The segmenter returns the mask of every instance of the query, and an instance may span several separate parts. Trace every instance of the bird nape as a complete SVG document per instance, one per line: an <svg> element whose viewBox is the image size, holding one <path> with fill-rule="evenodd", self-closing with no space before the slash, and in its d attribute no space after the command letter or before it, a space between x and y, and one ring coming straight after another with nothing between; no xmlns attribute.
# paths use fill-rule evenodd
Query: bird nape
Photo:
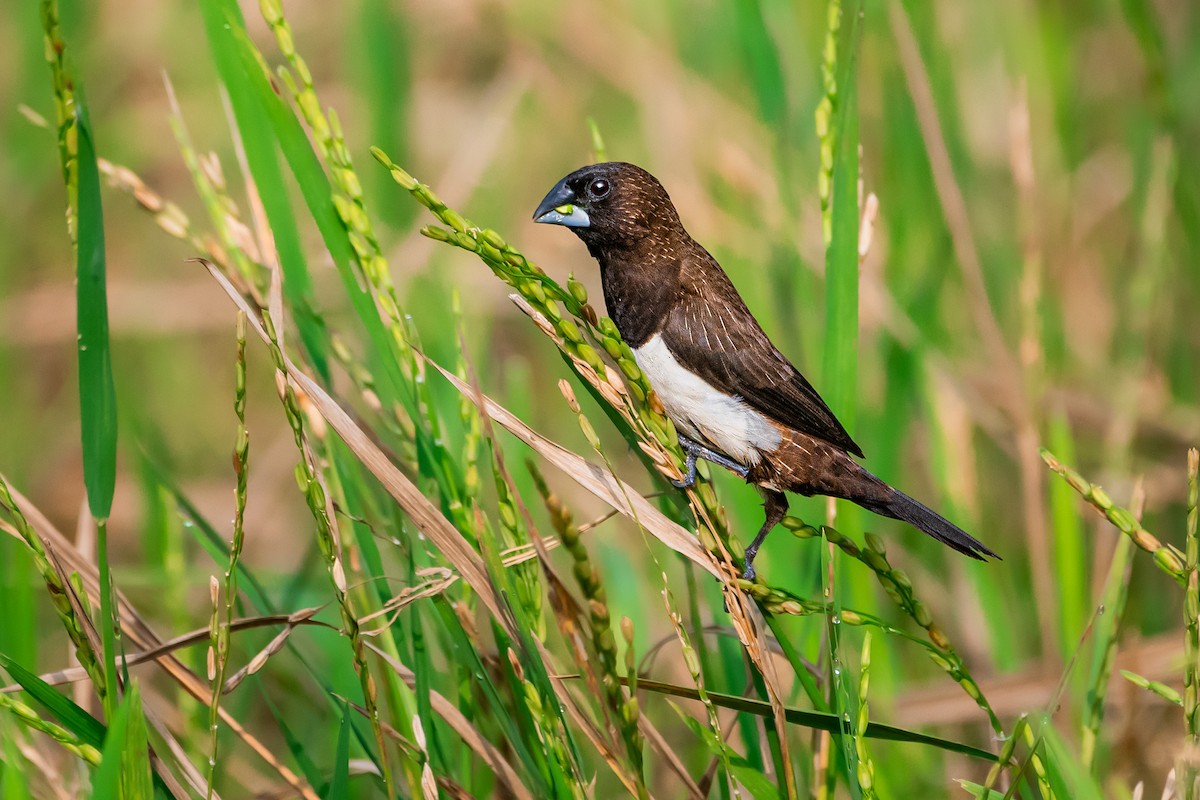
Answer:
<svg viewBox="0 0 1200 800"><path fill-rule="evenodd" d="M704 459L728 468L759 488L765 499L765 521L745 552L745 578L755 579L754 558L767 535L788 511L786 492L843 498L883 516L904 521L957 551L976 559L999 555L932 510L872 475L853 458L864 454L813 387L769 339L717 261L687 233L665 189L649 172L629 163L609 162L586 166L566 176L552 188L534 213L533 221L566 226L582 240L599 265L607 310L680 434L680 442L687 455L686 477L675 485L684 489L695 481L695 460Z"/></svg>

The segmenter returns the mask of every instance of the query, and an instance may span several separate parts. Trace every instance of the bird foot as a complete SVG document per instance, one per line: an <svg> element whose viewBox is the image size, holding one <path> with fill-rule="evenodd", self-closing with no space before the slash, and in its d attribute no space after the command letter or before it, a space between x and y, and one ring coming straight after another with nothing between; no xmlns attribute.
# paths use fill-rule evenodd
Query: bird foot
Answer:
<svg viewBox="0 0 1200 800"><path fill-rule="evenodd" d="M753 582L756 579L757 575L753 562L756 556L763 537L756 537L756 540L744 551L744 557L745 567L742 575L742 579Z"/></svg>
<svg viewBox="0 0 1200 800"><path fill-rule="evenodd" d="M696 452L688 447L688 444L695 444L680 437L681 444L684 448L686 452L686 459L685 463L686 471L684 478L681 480L670 479L671 484L679 489L687 489L694 485L696 478L696 466L697 456Z"/></svg>
<svg viewBox="0 0 1200 800"><path fill-rule="evenodd" d="M702 445L683 435L679 435L680 444L686 454L685 466L686 470L684 478L679 481L673 480L669 481L677 488L685 489L694 485L696 478L696 463L699 458L719 465L733 472L744 479L748 476L749 468L716 451Z"/></svg>

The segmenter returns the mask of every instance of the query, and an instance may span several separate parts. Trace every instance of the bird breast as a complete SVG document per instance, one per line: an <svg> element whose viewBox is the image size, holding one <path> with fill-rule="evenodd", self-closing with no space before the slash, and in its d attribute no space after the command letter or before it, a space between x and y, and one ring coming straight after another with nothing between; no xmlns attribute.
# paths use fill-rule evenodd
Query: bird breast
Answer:
<svg viewBox="0 0 1200 800"><path fill-rule="evenodd" d="M675 358L660 334L656 334L640 347L633 349L638 366L645 373L668 414L680 432L702 443L707 444L746 466L754 466L760 461L762 452L771 452L780 445L782 437L779 430L769 419L746 403L741 397L724 393L684 366Z"/></svg>

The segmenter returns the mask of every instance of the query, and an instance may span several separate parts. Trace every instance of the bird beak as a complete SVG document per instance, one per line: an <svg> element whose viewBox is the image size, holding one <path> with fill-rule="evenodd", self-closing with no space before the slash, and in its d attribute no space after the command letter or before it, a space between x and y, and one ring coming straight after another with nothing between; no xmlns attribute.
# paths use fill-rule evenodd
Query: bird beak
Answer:
<svg viewBox="0 0 1200 800"><path fill-rule="evenodd" d="M588 214L581 208L574 204L576 197L574 191L568 187L565 179L554 186L546 196L533 214L533 220L538 223L557 224L569 227L586 228L590 226L590 220Z"/></svg>

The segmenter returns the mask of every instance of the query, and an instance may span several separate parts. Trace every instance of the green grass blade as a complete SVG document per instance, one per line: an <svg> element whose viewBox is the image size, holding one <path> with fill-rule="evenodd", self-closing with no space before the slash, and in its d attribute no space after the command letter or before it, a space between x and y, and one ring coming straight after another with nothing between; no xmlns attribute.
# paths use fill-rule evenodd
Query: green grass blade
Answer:
<svg viewBox="0 0 1200 800"><path fill-rule="evenodd" d="M1077 511L1075 493L1065 481L1051 480L1048 485L1054 560L1054 570L1060 628L1059 635L1061 653L1071 653L1079 641L1090 617L1087 565L1088 556L1085 544L1083 523ZM1051 416L1048 422L1050 448L1067 463L1075 463L1077 459L1069 425L1062 412Z"/></svg>
<svg viewBox="0 0 1200 800"><path fill-rule="evenodd" d="M314 368L325 382L329 381L328 338L312 300L312 280L308 270L298 228L287 192L269 119L255 94L239 55L230 19L242 22L241 13L236 3L225 0L207 0L200 4L208 41L222 83L226 88L244 147L246 160L269 222L283 277L283 290L306 352Z"/></svg>
<svg viewBox="0 0 1200 800"><path fill-rule="evenodd" d="M742 756L736 753L709 728L696 719L672 704L677 713L690 730L705 744L711 754L725 760L733 776L750 794L756 800L777 800L780 796L779 791L761 771L755 768Z"/></svg>
<svg viewBox="0 0 1200 800"><path fill-rule="evenodd" d="M958 782L960 786L978 800L1006 800L1006 796L1004 793L989 789L980 784L965 780L959 778Z"/></svg>
<svg viewBox="0 0 1200 800"><path fill-rule="evenodd" d="M1052 768L1051 779L1057 796L1074 800L1102 800L1106 793L1094 776L1087 770L1069 744L1053 725L1047 723L1042 730L1043 754L1048 767Z"/></svg>
<svg viewBox="0 0 1200 800"><path fill-rule="evenodd" d="M507 745L513 748L525 772L527 786L531 786L539 796L552 792L542 768L542 762L537 751L531 751L519 731L517 721L506 711L507 705L502 699L488 669L481 659L479 650L475 647L450 603L445 598L439 597L434 600L444 631L450 639L447 651L456 663L462 663L473 677L483 695L495 713L494 719ZM516 704L518 713L522 706Z"/></svg>
<svg viewBox="0 0 1200 800"><path fill-rule="evenodd" d="M0 625L0 651L9 653L18 660L27 663L35 663L38 649L38 638L34 583L33 578L36 573L27 549L16 539L4 537L0 539L0 595L5 598L5 624Z"/></svg>
<svg viewBox="0 0 1200 800"><path fill-rule="evenodd" d="M393 401L406 399L412 393L401 390L406 384L396 359L387 356L392 350L389 338L374 302L352 267L354 256L345 227L335 208L331 186L311 143L295 115L280 97L265 73L260 54L242 27L233 27L233 36L246 78L267 114L286 161L298 185L309 212L340 274L357 316L364 326L377 356L376 362L381 369L376 373L387 379L376 386L385 400Z"/></svg>
<svg viewBox="0 0 1200 800"><path fill-rule="evenodd" d="M134 681L122 704L129 707L129 716L121 762L122 800L149 800L154 793L149 755L147 724L143 710L138 682Z"/></svg>
<svg viewBox="0 0 1200 800"><path fill-rule="evenodd" d="M847 429L853 432L857 405L859 260L859 182L860 178L857 91L858 4L851 3L844 21L841 0L829 2L829 44L836 43L823 67L826 80L826 95L817 113L821 142L822 169L830 179L828 202L824 204L823 225L829 236L826 241L824 354L821 382L823 396ZM832 679L830 692L833 711L852 713L855 691L839 652L840 622L836 612L829 618L828 635ZM832 548L834 587L826 586L836 610L847 593L859 606L869 590L862 580L851 580L849 574L838 568L839 552ZM847 781L853 795L857 796L855 729L840 739L847 768ZM838 527L852 531L859 529L857 509L846 502L838 503Z"/></svg>
<svg viewBox="0 0 1200 800"><path fill-rule="evenodd" d="M866 728L866 738L928 745L943 750L995 763L998 758L995 754L970 745L877 722L870 722ZM837 734L848 731L849 723L835 714L802 710L789 707L784 710L787 721L796 725ZM708 691L708 695L714 705L770 718L772 711L769 703L752 699ZM637 688L663 694L699 700L699 694L694 687L671 684L639 678Z"/></svg>
<svg viewBox="0 0 1200 800"><path fill-rule="evenodd" d="M409 32L404 7L382 0L367 0L362 4L360 27L348 29L354 41L352 46L361 53L365 75L363 99L369 107L371 141L395 154L403 162L408 160L410 153L412 71ZM380 217L394 225L407 227L416 215L416 209L390 189L390 178L372 169L368 179L376 189L371 201L380 208Z"/></svg>
<svg viewBox="0 0 1200 800"><path fill-rule="evenodd" d="M83 470L89 511L98 522L97 553L101 591L101 625L104 667L103 685L97 687L109 716L115 711L117 685L115 663L116 650L105 522L110 513L115 489L117 429L115 388L113 380L108 325L105 238L97 154L86 107L77 79L69 73L65 59L66 44L61 38L57 3L53 0L43 0L40 7L47 54L53 76L58 112L60 157L67 191L67 228L75 246L78 376Z"/></svg>
<svg viewBox="0 0 1200 800"><path fill-rule="evenodd" d="M349 788L349 750L350 712L348 703L343 702L333 771L331 780L327 791L324 796L328 800L346 800L350 797Z"/></svg>
<svg viewBox="0 0 1200 800"><path fill-rule="evenodd" d="M92 785L92 800L149 800L153 795L151 788L144 716L139 692L135 682L122 701L107 731L100 764L93 776Z"/></svg>
<svg viewBox="0 0 1200 800"><path fill-rule="evenodd" d="M735 7L736 29L758 104L760 114L770 130L775 131L784 143L787 139L788 105L784 74L777 48L767 26L762 5L758 0L736 0Z"/></svg>
<svg viewBox="0 0 1200 800"><path fill-rule="evenodd" d="M1102 594L1101 609L1096 623L1098 630L1094 640L1094 648L1085 701L1083 726L1081 734L1081 760L1089 767L1094 763L1104 714L1108 683L1115 658L1119 632L1129 588L1134 548L1132 540L1127 537L1119 537Z"/></svg>
<svg viewBox="0 0 1200 800"><path fill-rule="evenodd" d="M100 721L4 653L0 653L0 666L38 703L53 715L61 725L74 734L83 742L98 749L102 747L105 739L105 727Z"/></svg>
<svg viewBox="0 0 1200 800"><path fill-rule="evenodd" d="M78 174L77 309L79 385L84 475L90 512L98 520L106 520L110 513L115 485L117 434L116 398L112 370L108 323L105 238L96 150L83 98L77 95Z"/></svg>
<svg viewBox="0 0 1200 800"><path fill-rule="evenodd" d="M818 127L829 126L822 140L823 160L827 146L832 149L830 200L825 215L829 236L826 250L825 331L821 394L849 431L853 431L856 414L859 272L858 236L859 232L859 154L857 98L855 65L856 61L858 5L850 4L844 31L830 31L838 37L837 83L828 96L833 106L824 116L833 115Z"/></svg>

